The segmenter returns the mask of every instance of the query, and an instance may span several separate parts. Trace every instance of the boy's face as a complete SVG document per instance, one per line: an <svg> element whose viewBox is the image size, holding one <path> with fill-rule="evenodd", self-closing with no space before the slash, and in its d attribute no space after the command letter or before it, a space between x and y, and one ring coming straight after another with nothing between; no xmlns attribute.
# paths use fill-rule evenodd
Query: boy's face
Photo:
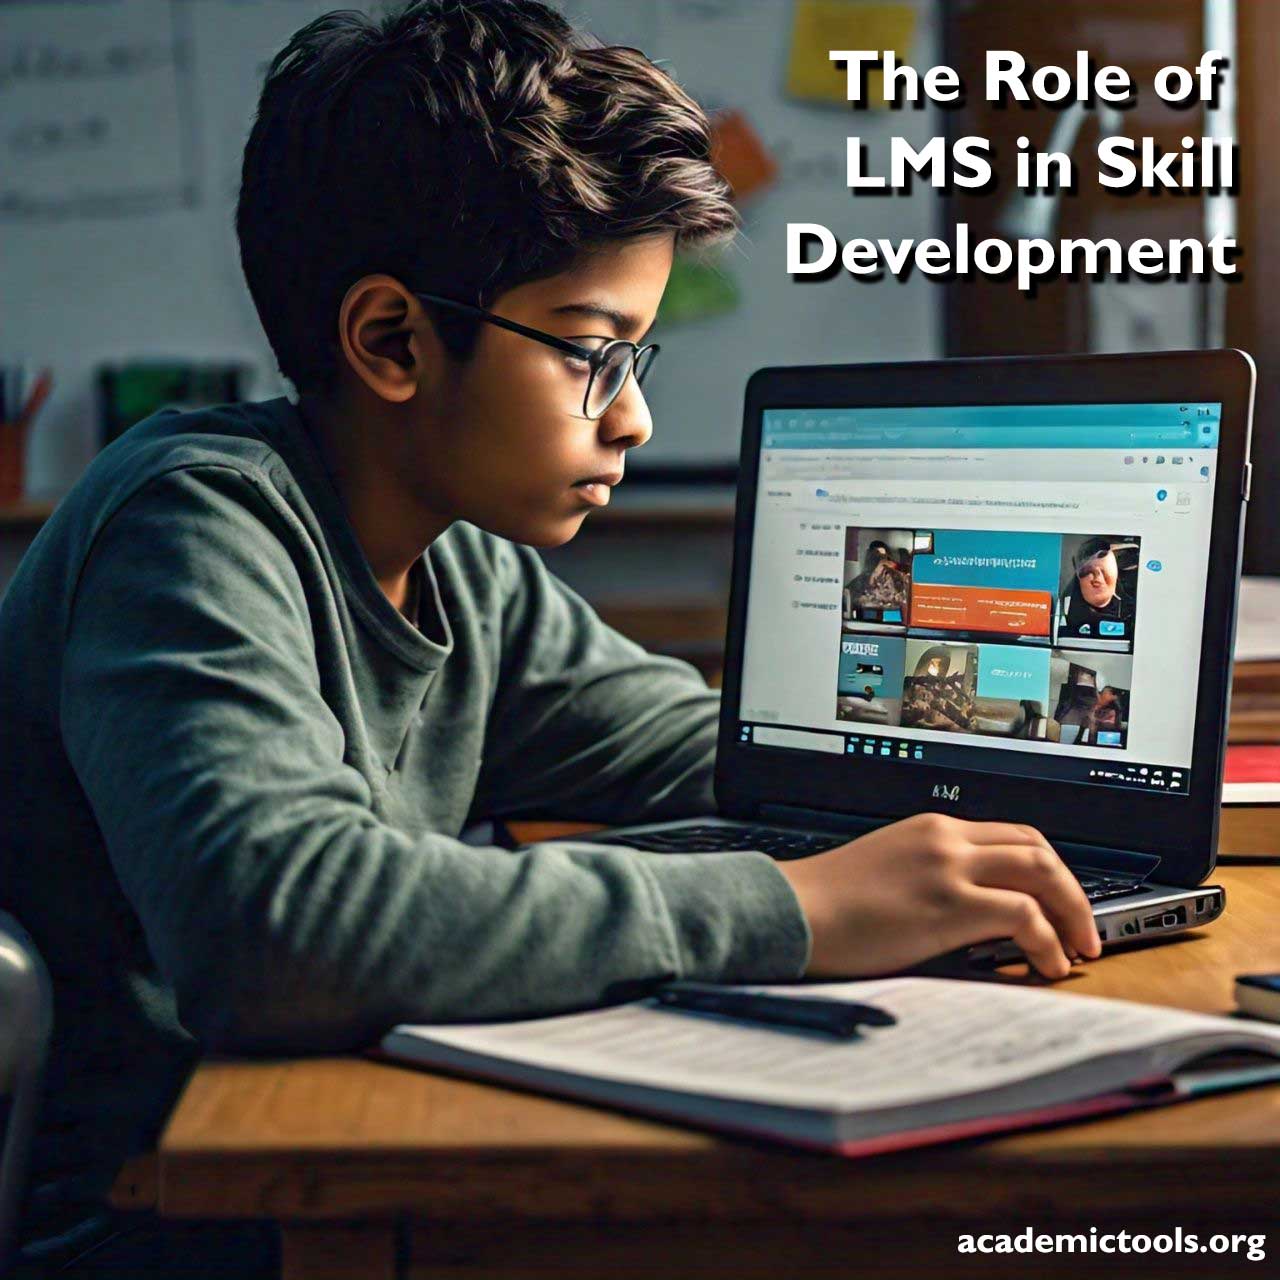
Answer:
<svg viewBox="0 0 1280 1280"><path fill-rule="evenodd" d="M611 486L623 478L625 452L649 439L653 424L641 390L632 375L602 419L592 421L581 416L587 373L577 360L529 338L482 322L473 355L464 362L448 361L442 376L425 375L410 456L434 507L501 536L535 546L558 546L574 536L589 511L608 502ZM519 285L494 300L489 311L561 338L625 338L640 342L653 321L671 269L674 237L667 233L608 243L559 275Z"/></svg>

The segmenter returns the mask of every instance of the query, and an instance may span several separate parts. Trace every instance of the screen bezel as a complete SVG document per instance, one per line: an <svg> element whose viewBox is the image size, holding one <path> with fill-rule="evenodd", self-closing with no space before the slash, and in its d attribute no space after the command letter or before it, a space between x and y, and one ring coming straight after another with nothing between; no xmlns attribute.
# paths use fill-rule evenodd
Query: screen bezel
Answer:
<svg viewBox="0 0 1280 1280"><path fill-rule="evenodd" d="M1237 590L1242 549L1244 500L1255 373L1251 358L1239 351L1183 351L1140 355L985 358L891 364L765 368L752 375L746 389L715 787L720 810L731 817L756 818L763 803L889 820L932 809L965 818L1032 823L1052 839L1155 854L1161 859L1158 879L1178 885L1197 885L1211 872L1215 861ZM768 409L839 409L981 405L1164 403L1219 401L1222 406L1189 795L1158 794L1063 781L1048 789L1044 781L957 768L740 744L738 726L763 412ZM848 804L831 804L848 786L854 768L860 794ZM960 798L951 802L933 799L934 786L956 787Z"/></svg>

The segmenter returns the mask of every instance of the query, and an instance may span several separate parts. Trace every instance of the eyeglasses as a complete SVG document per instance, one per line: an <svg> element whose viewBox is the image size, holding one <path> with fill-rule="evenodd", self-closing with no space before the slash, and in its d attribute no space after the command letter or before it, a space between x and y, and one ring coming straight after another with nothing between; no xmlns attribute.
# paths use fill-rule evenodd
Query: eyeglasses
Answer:
<svg viewBox="0 0 1280 1280"><path fill-rule="evenodd" d="M450 308L543 344L573 357L588 375L582 403L582 416L592 420L601 418L620 394L630 374L634 372L637 384L642 384L660 348L658 344L639 345L626 339L597 338L601 346L588 347L502 317L476 306L430 293L415 293L420 300Z"/></svg>

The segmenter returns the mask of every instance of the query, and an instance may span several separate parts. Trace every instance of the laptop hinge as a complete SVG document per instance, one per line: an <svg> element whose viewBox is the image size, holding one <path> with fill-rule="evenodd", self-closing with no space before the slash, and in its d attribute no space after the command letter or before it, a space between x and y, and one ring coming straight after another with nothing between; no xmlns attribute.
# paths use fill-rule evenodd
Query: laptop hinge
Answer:
<svg viewBox="0 0 1280 1280"><path fill-rule="evenodd" d="M1054 847L1065 862L1074 869L1087 868L1128 874L1147 880L1153 878L1162 858L1153 854L1132 850L1118 850L1113 848L1068 842L1054 842Z"/></svg>
<svg viewBox="0 0 1280 1280"><path fill-rule="evenodd" d="M763 803L758 808L756 820L781 826L811 828L858 836L886 825L894 819L854 815L782 804ZM1131 875L1137 878L1150 879L1160 865L1161 857L1149 853L1065 841L1052 843L1064 862L1074 868L1088 868Z"/></svg>
<svg viewBox="0 0 1280 1280"><path fill-rule="evenodd" d="M791 827L810 827L822 830L861 835L885 825L893 819L855 815L782 804L761 803L756 812L757 821Z"/></svg>

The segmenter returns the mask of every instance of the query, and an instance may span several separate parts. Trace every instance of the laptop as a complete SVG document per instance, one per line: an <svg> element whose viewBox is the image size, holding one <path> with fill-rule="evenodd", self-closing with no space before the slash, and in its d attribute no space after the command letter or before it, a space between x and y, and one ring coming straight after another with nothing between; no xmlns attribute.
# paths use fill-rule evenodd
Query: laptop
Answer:
<svg viewBox="0 0 1280 1280"><path fill-rule="evenodd" d="M932 810L972 819L1031 823L1045 834L1088 893L1105 947L1204 926L1224 909L1222 888L1204 883L1215 863L1255 374L1250 357L1231 350L1133 355L953 360L923 363L763 369L747 383L715 785L718 812L703 818L608 829L592 839L662 853L756 848L781 860L809 856L902 817ZM1008 940L992 940L971 958L996 962L1018 954Z"/></svg>

